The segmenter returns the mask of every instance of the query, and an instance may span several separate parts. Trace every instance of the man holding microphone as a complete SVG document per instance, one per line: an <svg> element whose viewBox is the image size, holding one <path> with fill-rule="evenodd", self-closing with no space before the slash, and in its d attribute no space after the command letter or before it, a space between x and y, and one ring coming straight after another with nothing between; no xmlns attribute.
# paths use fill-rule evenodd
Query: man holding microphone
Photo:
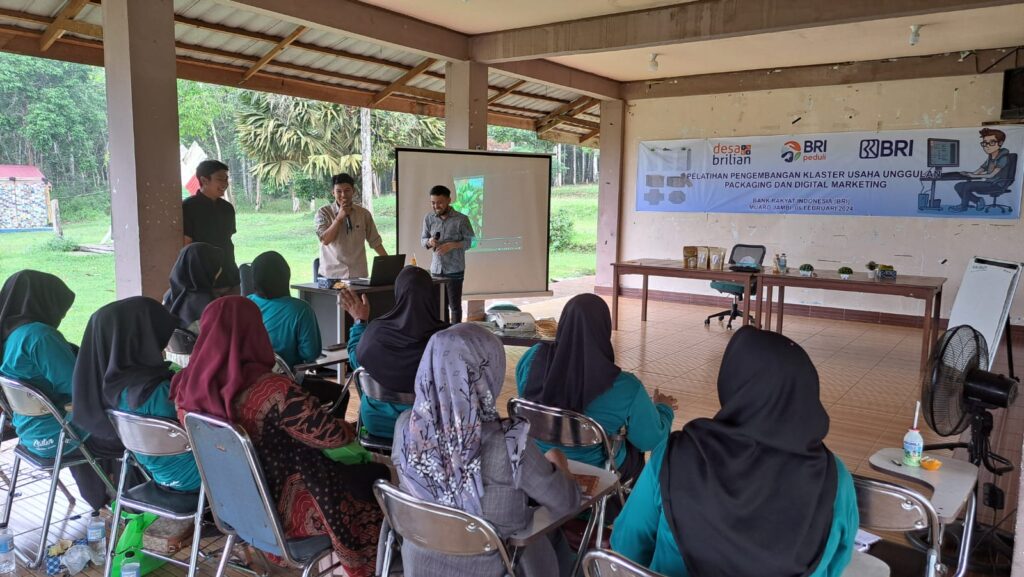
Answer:
<svg viewBox="0 0 1024 577"><path fill-rule="evenodd" d="M475 233L468 217L451 207L451 190L442 185L437 185L430 189L430 200L432 211L425 215L421 237L422 246L434 250L430 270L431 274L450 279L446 291L452 324L462 322L462 292L465 270L465 251L469 249Z"/></svg>
<svg viewBox="0 0 1024 577"><path fill-rule="evenodd" d="M320 253L319 276L332 279L364 278L369 276L365 245L369 244L379 256L383 256L387 254L370 212L364 208L353 204L354 188L354 179L347 173L332 176L332 190L335 202L320 208L315 217L316 232L320 242Z"/></svg>

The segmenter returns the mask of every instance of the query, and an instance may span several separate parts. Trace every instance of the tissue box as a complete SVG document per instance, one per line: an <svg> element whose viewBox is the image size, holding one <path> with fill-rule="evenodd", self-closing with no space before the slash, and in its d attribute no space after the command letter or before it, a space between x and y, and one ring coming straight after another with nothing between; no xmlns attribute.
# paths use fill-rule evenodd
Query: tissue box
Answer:
<svg viewBox="0 0 1024 577"><path fill-rule="evenodd" d="M882 280L895 280L897 277L897 270L878 270L878 278Z"/></svg>

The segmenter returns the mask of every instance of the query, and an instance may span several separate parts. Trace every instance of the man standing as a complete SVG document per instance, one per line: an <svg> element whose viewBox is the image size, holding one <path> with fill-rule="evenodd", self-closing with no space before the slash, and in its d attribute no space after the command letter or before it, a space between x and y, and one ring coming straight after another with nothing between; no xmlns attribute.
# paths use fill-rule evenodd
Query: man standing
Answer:
<svg viewBox="0 0 1024 577"><path fill-rule="evenodd" d="M451 207L451 190L442 185L436 185L430 191L430 201L432 212L425 215L421 238L423 247L434 250L430 271L432 274L450 279L446 291L452 324L462 321L462 292L465 270L465 251L471 247L472 240L475 235L469 218Z"/></svg>
<svg viewBox="0 0 1024 577"><path fill-rule="evenodd" d="M219 296L229 294L240 295L240 277L235 258L232 236L236 231L236 219L234 207L222 198L229 185L228 165L216 160L204 160L196 167L196 174L201 189L194 195L184 200L182 204L183 216L184 246L194 242L203 242L211 244L221 249L223 253L222 270L215 283L215 289Z"/></svg>
<svg viewBox="0 0 1024 577"><path fill-rule="evenodd" d="M332 190L335 202L321 208L317 213L315 219L316 232L320 242L320 263L318 273L321 277L336 279L369 277L365 246L368 242L378 255L383 256L387 254L370 212L364 208L353 204L354 188L354 179L348 174L342 173L332 177Z"/></svg>
<svg viewBox="0 0 1024 577"><path fill-rule="evenodd" d="M1006 137L1005 132L996 129L986 128L980 130L981 141L980 145L987 158L975 172L962 172L963 175L979 179L966 182L957 183L954 187L961 200L961 205L950 207L950 211L961 212L966 211L971 203L975 203L977 210L981 212L985 207L985 200L978 195L1006 190L1012 183L1008 177L1009 169L1010 154L1008 150L1002 147Z"/></svg>

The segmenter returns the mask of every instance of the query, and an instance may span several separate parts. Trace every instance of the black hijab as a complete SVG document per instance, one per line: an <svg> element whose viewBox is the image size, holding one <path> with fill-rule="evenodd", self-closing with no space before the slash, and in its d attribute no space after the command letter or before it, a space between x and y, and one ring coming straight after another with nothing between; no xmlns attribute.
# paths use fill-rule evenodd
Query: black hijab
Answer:
<svg viewBox="0 0 1024 577"><path fill-rule="evenodd" d="M395 392L412 393L420 360L431 335L448 327L439 317L439 302L434 298L432 278L426 270L412 266L405 266L395 280L395 305L393 309L369 324L357 347L357 360L381 386Z"/></svg>
<svg viewBox="0 0 1024 577"><path fill-rule="evenodd" d="M267 251L256 257L252 264L253 279L255 292L261 297L267 299L274 299L291 295L289 291L290 277L290 268L282 255L275 251Z"/></svg>
<svg viewBox="0 0 1024 577"><path fill-rule="evenodd" d="M40 322L57 329L75 300L75 295L61 279L51 274L32 270L22 270L11 275L0 290L0 355L2 355L7 339L14 330L23 325L34 322Z"/></svg>
<svg viewBox="0 0 1024 577"><path fill-rule="evenodd" d="M695 419L671 435L659 479L664 513L690 573L695 576L759 577L765 575L791 577L808 575L816 569L830 533L837 485L837 470L834 457L822 442L829 429L829 419L820 401L818 375L806 352L790 339L776 333L745 327L735 333L724 354L718 380L718 393L722 408L713 419Z"/></svg>
<svg viewBox="0 0 1024 577"><path fill-rule="evenodd" d="M86 327L73 375L73 423L86 431L103 438L116 439L117 435L106 415L106 409L117 409L123 391L128 390L127 403L133 410L145 403L161 383L171 378L170 363L164 360L162 353L179 321L156 301L150 298L138 296L116 301L101 308L92 315Z"/></svg>
<svg viewBox="0 0 1024 577"><path fill-rule="evenodd" d="M555 342L540 344L528 372L527 381L523 391L524 398L549 406L582 413L593 400L611 388L621 370L615 363L614 352L611 342L611 317L607 304L599 296L587 293L578 295L569 300L561 314L557 330Z"/></svg>
<svg viewBox="0 0 1024 577"><path fill-rule="evenodd" d="M223 251L214 245L201 242L193 242L182 249L170 275L170 288L163 298L163 304L171 313L179 318L183 327L187 327L199 319L206 306L214 300L213 290L215 281L221 269Z"/></svg>

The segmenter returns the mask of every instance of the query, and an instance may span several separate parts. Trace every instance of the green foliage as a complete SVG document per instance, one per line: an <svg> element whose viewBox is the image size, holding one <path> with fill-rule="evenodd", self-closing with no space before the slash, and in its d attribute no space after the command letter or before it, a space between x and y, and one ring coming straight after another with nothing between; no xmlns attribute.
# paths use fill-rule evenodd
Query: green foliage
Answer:
<svg viewBox="0 0 1024 577"><path fill-rule="evenodd" d="M455 178L456 190L452 205L457 211L461 212L467 216L477 237L485 237L483 215L485 184L484 177ZM477 238L473 239L472 246L477 246Z"/></svg>
<svg viewBox="0 0 1024 577"><path fill-rule="evenodd" d="M313 178L304 173L301 173L291 181L291 189L298 198L306 203L313 199L320 197L325 196L326 180L321 178Z"/></svg>
<svg viewBox="0 0 1024 577"><path fill-rule="evenodd" d="M843 266L845 267L840 267L837 272L840 274L852 274L853 272L852 268Z"/></svg>
<svg viewBox="0 0 1024 577"><path fill-rule="evenodd" d="M512 151L517 152L540 153L552 153L555 147L555 143L539 139L535 131L507 127L495 126L488 126L488 138L496 142L503 143L509 143L513 144Z"/></svg>
<svg viewBox="0 0 1024 577"><path fill-rule="evenodd" d="M106 217L110 216L111 204L110 192L104 188L91 193L75 196L60 198L60 212L62 220L66 222L78 222Z"/></svg>
<svg viewBox="0 0 1024 577"><path fill-rule="evenodd" d="M814 271L814 267L810 264L806 263L801 265L800 264L799 270L802 271Z"/></svg>
<svg viewBox="0 0 1024 577"><path fill-rule="evenodd" d="M76 250L79 244L68 238L53 236L45 243L45 250L52 252L70 252Z"/></svg>
<svg viewBox="0 0 1024 577"><path fill-rule="evenodd" d="M566 209L559 209L554 214L550 222L550 249L557 251L571 250L575 247L573 243L575 223L571 214Z"/></svg>

